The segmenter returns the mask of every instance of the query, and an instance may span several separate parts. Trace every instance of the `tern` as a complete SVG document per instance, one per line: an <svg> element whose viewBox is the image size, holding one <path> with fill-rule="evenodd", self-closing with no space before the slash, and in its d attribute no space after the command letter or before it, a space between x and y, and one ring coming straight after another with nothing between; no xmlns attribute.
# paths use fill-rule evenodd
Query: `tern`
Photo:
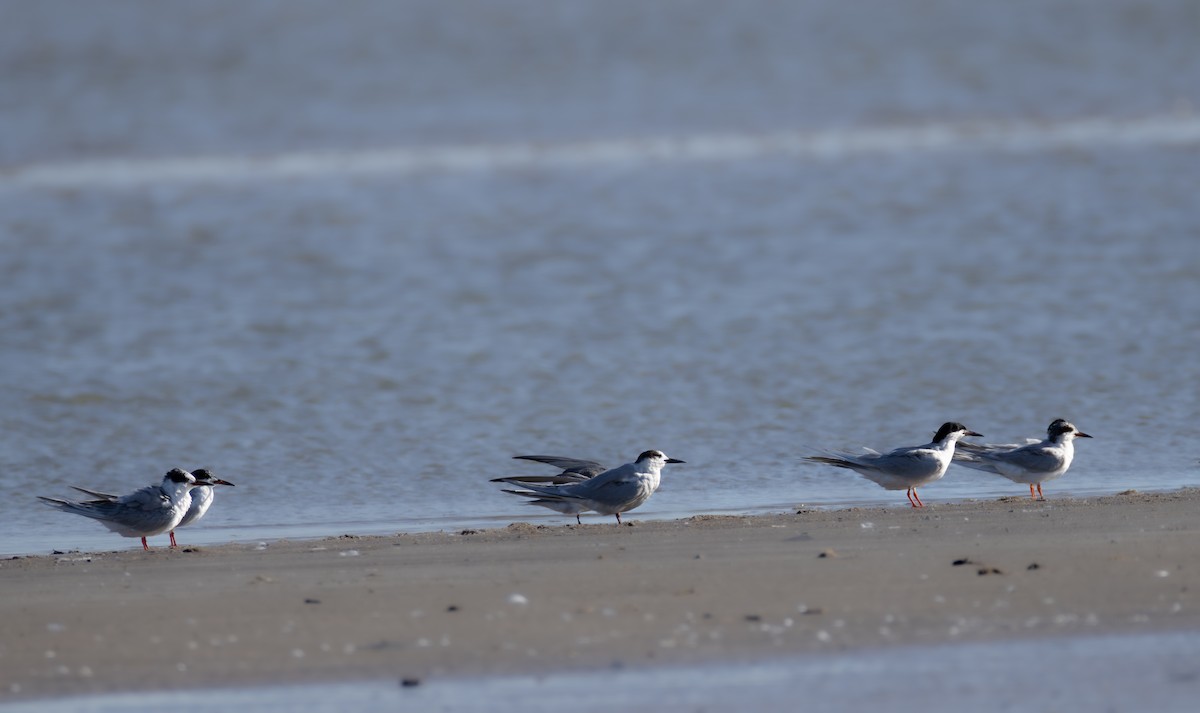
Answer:
<svg viewBox="0 0 1200 713"><path fill-rule="evenodd" d="M177 524L176 528L185 527L201 519L212 505L215 497L215 486L220 485L234 487L233 483L218 478L207 469L203 468L191 471L197 482L196 486L191 493L191 505L181 521ZM172 548L178 546L175 539L174 528L169 533Z"/></svg>
<svg viewBox="0 0 1200 713"><path fill-rule="evenodd" d="M561 473L550 476L521 476L493 479L492 482L503 482L524 487L530 484L543 485L547 484L554 485L577 483L587 480L608 470L606 466L595 461L558 456L538 455L514 456L514 459L539 462L561 469ZM591 510L580 501L536 496L529 491L503 490L503 492L532 498L527 504L542 506L567 515L575 515L577 524L581 524L580 514Z"/></svg>
<svg viewBox="0 0 1200 713"><path fill-rule="evenodd" d="M953 457L956 463L974 469L999 475L1015 482L1029 485L1031 499L1044 499L1041 483L1063 476L1071 466L1074 456L1074 439L1093 437L1080 431L1071 423L1061 418L1053 421L1047 429L1046 440L1039 441L1032 439L1026 444L983 444L963 443Z"/></svg>
<svg viewBox="0 0 1200 713"><path fill-rule="evenodd" d="M181 521L169 532L171 548L179 547L174 534L174 529L192 524L202 518L210 507L215 497L215 489L211 486L222 485L233 487L233 483L215 477L209 470L203 468L190 471L197 482L194 488L190 491L191 504ZM120 496L77 486L70 486L74 489L98 499L113 502L118 500Z"/></svg>
<svg viewBox="0 0 1200 713"><path fill-rule="evenodd" d="M860 455L838 453L827 456L810 456L806 460L854 470L863 476L888 490L906 490L909 503L915 508L925 506L916 493L917 488L942 478L952 460L956 443L963 437L982 435L957 422L947 422L941 426L930 443L918 446L898 448L887 453L880 453L871 449Z"/></svg>
<svg viewBox="0 0 1200 713"><path fill-rule="evenodd" d="M620 515L643 504L659 488L662 467L669 463L684 463L684 461L667 457L662 451L649 450L640 454L635 461L599 473L590 477L578 472L574 474L586 478L580 481L557 484L539 484L522 477L500 478L493 481L517 485L525 489L507 492L538 500L552 501L596 512L607 515L615 515L618 524L622 523ZM565 461L581 462L573 459L555 459ZM537 503L547 507L558 508L545 503Z"/></svg>
<svg viewBox="0 0 1200 713"><path fill-rule="evenodd" d="M126 495L113 498L107 495L96 500L77 502L56 498L37 496L46 504L62 511L82 515L96 520L118 534L127 537L140 537L144 550L149 550L146 538L173 530L185 516L191 504L190 490L197 485L196 478L186 471L176 468L166 473L160 485L145 487Z"/></svg>

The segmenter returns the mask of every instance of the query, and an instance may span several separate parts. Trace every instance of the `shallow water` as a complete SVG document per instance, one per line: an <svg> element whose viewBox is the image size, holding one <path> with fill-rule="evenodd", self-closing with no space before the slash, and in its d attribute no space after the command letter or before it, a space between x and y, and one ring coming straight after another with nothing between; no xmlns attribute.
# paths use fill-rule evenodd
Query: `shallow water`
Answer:
<svg viewBox="0 0 1200 713"><path fill-rule="evenodd" d="M37 507L33 494L68 495L68 483L121 492L155 480L171 466L208 467L236 484L182 542L426 529L562 517L496 492L487 478L536 471L508 460L515 453L561 453L620 463L653 446L689 463L668 468L662 489L636 517L781 510L797 505L904 503L902 497L844 472L800 462L814 448L890 447L924 442L943 420L956 419L1000 442L1040 435L1053 418L1066 417L1096 438L1080 443L1072 472L1044 488L1049 496L1171 488L1200 482L1195 433L1200 332L1200 123L1194 4L1112 2L990 6L937 3L932 24L900 3L873 3L874 21L819 4L631 3L486 3L449 13L440 3L365 3L328 17L322 4L270 2L181 8L127 1L69 18L32 2L7 6L0 53L13 78L0 86L8 111L0 142L0 397L0 553L137 546L90 522ZM966 470L922 490L925 501L1024 494L1023 486ZM268 26L274 43L254 42Z"/></svg>
<svg viewBox="0 0 1200 713"><path fill-rule="evenodd" d="M1200 638L1193 634L1146 634L954 645L897 647L883 650L832 653L755 662L629 670L618 667L595 672L458 679L431 679L411 688L394 681L106 695L0 705L5 713L177 711L183 713L235 710L324 712L329 711L491 711L500 708L533 711L639 711L774 710L856 711L879 707L898 712L1067 710L1072 711L1192 711L1200 691Z"/></svg>

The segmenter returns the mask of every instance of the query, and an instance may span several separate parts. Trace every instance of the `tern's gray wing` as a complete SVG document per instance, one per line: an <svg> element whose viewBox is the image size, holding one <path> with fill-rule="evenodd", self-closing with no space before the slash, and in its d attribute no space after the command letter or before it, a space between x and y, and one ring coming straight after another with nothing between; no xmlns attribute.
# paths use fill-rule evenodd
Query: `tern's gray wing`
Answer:
<svg viewBox="0 0 1200 713"><path fill-rule="evenodd" d="M603 502L615 501L616 493L629 480L623 468L618 468L580 482L557 485L543 485L527 482L520 482L514 483L541 495L563 498L588 500L597 498L597 493L604 493ZM635 481L632 488L636 489Z"/></svg>
<svg viewBox="0 0 1200 713"><path fill-rule="evenodd" d="M116 500L97 500L77 502L39 496L46 503L63 511L85 516L97 520L110 529L128 536L162 533L169 526L173 516L171 501L156 487L152 486L144 490L157 492L151 497L132 498L143 490ZM121 502L127 498L129 502Z"/></svg>
<svg viewBox="0 0 1200 713"><path fill-rule="evenodd" d="M933 451L924 446L899 448L884 454L864 454L853 459L866 469L883 473L896 478L918 478L928 476L932 467L937 468L937 458Z"/></svg>
<svg viewBox="0 0 1200 713"><path fill-rule="evenodd" d="M100 500L113 501L117 500L120 496L113 494L92 490L78 486L69 486L78 491Z"/></svg>
<svg viewBox="0 0 1200 713"><path fill-rule="evenodd" d="M980 457L985 461L996 461L1015 466L1032 473L1045 472L1052 472L1062 468L1064 460L1062 451L1045 445L1037 444L1014 449L1010 451L992 452L984 452Z"/></svg>
<svg viewBox="0 0 1200 713"><path fill-rule="evenodd" d="M595 461L565 457L546 455L521 455L513 457L515 459L535 461L559 468L568 473L575 473L589 477L593 477L607 470L606 466Z"/></svg>
<svg viewBox="0 0 1200 713"><path fill-rule="evenodd" d="M952 457L953 462L973 469L993 473L997 472L993 463L984 458L989 454L1011 451L1019 446L1015 444L985 444L961 442L957 446Z"/></svg>
<svg viewBox="0 0 1200 713"><path fill-rule="evenodd" d="M169 498L164 494L159 486L149 486L124 496L118 497L107 494L94 493L102 497L92 500L75 502L57 498L38 496L43 501L59 509L99 519L111 519L115 520L138 513L151 514L159 514L169 511L172 506ZM89 493L93 492L80 488L75 488Z"/></svg>
<svg viewBox="0 0 1200 713"><path fill-rule="evenodd" d="M163 492L160 486L152 485L140 489L117 499L115 503L127 508L134 510L154 511L166 509L170 509L171 505L169 498Z"/></svg>
<svg viewBox="0 0 1200 713"><path fill-rule="evenodd" d="M577 497L566 489L579 485L578 483L558 484L540 484L523 481L516 479L498 479L498 482L505 482L527 489L523 491L503 490L507 492L528 497L536 497L547 496L557 498L566 498Z"/></svg>
<svg viewBox="0 0 1200 713"><path fill-rule="evenodd" d="M561 486L557 486L564 495L605 504L620 504L635 498L643 491L643 478L639 477L636 464L631 463L614 468L580 483Z"/></svg>
<svg viewBox="0 0 1200 713"><path fill-rule="evenodd" d="M874 468L873 461L881 456L878 452L871 451L861 454L854 454L837 451L824 451L822 455L805 457L805 460L855 470Z"/></svg>
<svg viewBox="0 0 1200 713"><path fill-rule="evenodd" d="M955 451L955 461L962 465L977 470L993 473L1011 475L1018 472L1027 474L1050 473L1061 470L1064 463L1064 455L1063 450L1043 441L1036 441L1031 444L1022 446L1014 444L973 444L961 453Z"/></svg>
<svg viewBox="0 0 1200 713"><path fill-rule="evenodd" d="M527 504L545 507L565 515L578 515L590 511L590 508L578 501L552 498L537 498L527 501Z"/></svg>
<svg viewBox="0 0 1200 713"><path fill-rule="evenodd" d="M530 498L528 504L537 505L548 508L567 515L576 515L591 510L579 500L547 495L530 491L512 490L504 489L503 492Z"/></svg>
<svg viewBox="0 0 1200 713"><path fill-rule="evenodd" d="M968 460L974 454L989 452L1008 451L1014 450L1022 446L1022 444L987 444L964 441L959 441L956 445L954 456L956 460ZM1035 444L1040 443L1039 439L1029 439L1026 444Z"/></svg>
<svg viewBox="0 0 1200 713"><path fill-rule="evenodd" d="M922 447L907 447L894 450L888 453L882 454L869 450L865 453L855 454L840 452L830 452L830 456L810 456L807 460L852 469L864 474L878 471L901 477L910 474L914 475L921 474L928 470L931 453Z"/></svg>
<svg viewBox="0 0 1200 713"><path fill-rule="evenodd" d="M568 471L556 475L548 476L511 476L493 479L489 482L501 482L510 483L516 485L522 485L527 483L538 484L568 484L581 482L588 479L590 476Z"/></svg>
<svg viewBox="0 0 1200 713"><path fill-rule="evenodd" d="M573 496L596 502L613 505L627 502L637 497L641 492L643 486L641 480L632 478L621 478L607 479L602 482L597 482L600 478L594 478L574 486L566 486L573 489Z"/></svg>

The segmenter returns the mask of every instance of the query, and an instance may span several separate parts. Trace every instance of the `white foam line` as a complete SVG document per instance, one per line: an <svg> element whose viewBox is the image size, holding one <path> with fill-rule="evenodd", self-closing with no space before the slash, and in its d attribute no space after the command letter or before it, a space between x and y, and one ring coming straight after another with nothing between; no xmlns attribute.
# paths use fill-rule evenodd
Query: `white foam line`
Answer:
<svg viewBox="0 0 1200 713"><path fill-rule="evenodd" d="M747 160L774 156L799 160L830 160L868 154L899 154L961 150L980 150L1024 152L1113 147L1145 147L1200 144L1200 117L1187 114L1124 120L1096 119L1049 122L983 122L913 126L778 132L765 134L725 134L584 141L565 143L517 143L421 147L397 147L375 150L296 152L258 157L237 155L136 159L112 159L36 164L0 170L0 188L63 188L135 186L168 182L224 183L348 176L402 176L423 173L487 172L520 169Z"/></svg>

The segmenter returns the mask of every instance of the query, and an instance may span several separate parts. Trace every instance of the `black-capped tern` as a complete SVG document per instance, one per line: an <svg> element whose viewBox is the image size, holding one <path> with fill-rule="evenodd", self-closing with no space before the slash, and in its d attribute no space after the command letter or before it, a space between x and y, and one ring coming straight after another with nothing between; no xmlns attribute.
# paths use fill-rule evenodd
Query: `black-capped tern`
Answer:
<svg viewBox="0 0 1200 713"><path fill-rule="evenodd" d="M917 488L942 478L952 460L956 443L963 437L982 436L957 422L946 422L937 432L932 442L918 446L897 448L887 453L880 453L870 449L863 454L836 453L826 456L810 456L806 460L853 470L888 490L906 490L909 502L914 507L925 507L916 492Z"/></svg>

